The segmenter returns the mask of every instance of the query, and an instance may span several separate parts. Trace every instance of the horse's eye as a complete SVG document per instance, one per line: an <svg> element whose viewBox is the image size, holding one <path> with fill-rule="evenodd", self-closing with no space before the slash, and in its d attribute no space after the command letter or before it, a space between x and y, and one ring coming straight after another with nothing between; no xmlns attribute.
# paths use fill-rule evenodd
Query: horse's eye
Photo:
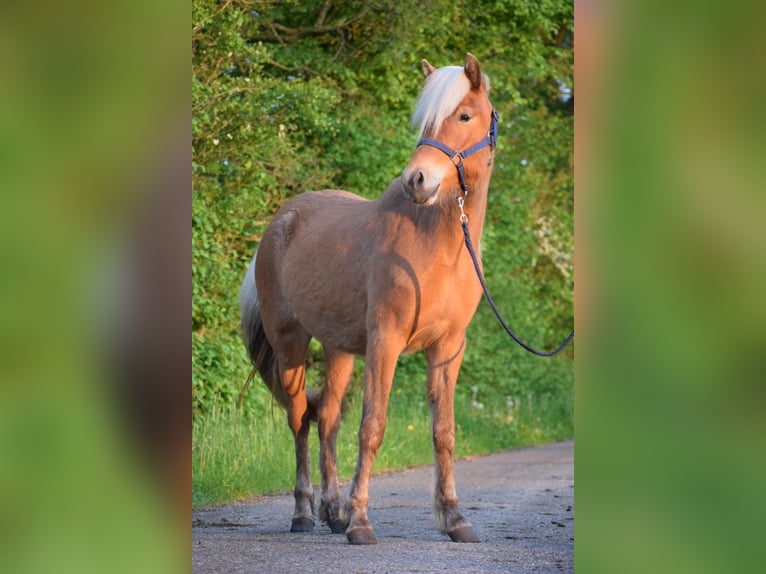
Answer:
<svg viewBox="0 0 766 574"><path fill-rule="evenodd" d="M465 114L461 114L459 118L459 121L463 122L467 122L470 121L471 117L467 114L463 113Z"/></svg>

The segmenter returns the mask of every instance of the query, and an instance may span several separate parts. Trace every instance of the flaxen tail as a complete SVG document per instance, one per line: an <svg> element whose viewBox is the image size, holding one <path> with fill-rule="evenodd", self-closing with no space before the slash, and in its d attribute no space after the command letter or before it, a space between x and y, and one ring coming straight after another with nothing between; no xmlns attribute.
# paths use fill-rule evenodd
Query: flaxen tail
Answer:
<svg viewBox="0 0 766 574"><path fill-rule="evenodd" d="M273 396L283 408L287 408L289 399L279 376L277 360L274 350L267 338L262 324L259 300L255 280L255 263L257 255L257 250L246 273L240 289L240 305L242 332L245 345L252 364L252 369L240 394L240 403L249 384L257 372ZM321 392L316 389L306 389L310 420L317 421L317 413Z"/></svg>

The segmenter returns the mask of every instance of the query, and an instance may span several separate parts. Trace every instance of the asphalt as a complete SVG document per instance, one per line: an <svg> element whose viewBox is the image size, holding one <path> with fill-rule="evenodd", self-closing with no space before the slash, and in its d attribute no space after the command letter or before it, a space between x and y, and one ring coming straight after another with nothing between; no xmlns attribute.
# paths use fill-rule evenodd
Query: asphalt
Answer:
<svg viewBox="0 0 766 574"><path fill-rule="evenodd" d="M470 573L557 573L573 571L574 551L574 446L572 440L457 461L456 466L456 483L463 513L473 524L480 539L478 544L455 544L436 530L431 514L434 469L426 467L373 476L370 487L369 516L379 543L372 546L351 546L344 535L333 535L325 524L317 523L312 533L289 533L293 504L292 494L263 497L253 500L194 512L192 518L192 569L194 573L352 573L356 574L465 572Z"/></svg>

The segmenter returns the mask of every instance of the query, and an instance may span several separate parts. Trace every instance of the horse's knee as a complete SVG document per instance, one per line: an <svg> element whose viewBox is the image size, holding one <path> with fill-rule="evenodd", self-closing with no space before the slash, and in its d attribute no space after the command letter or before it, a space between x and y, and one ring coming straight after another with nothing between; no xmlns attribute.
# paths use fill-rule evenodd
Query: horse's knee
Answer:
<svg viewBox="0 0 766 574"><path fill-rule="evenodd" d="M370 413L363 418L358 435L360 449L366 449L373 457L382 443L386 428L385 411L381 416Z"/></svg>

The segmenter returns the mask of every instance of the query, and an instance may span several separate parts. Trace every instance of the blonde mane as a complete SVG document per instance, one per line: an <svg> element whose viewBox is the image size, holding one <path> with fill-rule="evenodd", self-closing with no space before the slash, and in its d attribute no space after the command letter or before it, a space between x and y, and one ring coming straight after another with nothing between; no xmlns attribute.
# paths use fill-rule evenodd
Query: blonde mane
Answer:
<svg viewBox="0 0 766 574"><path fill-rule="evenodd" d="M420 95L411 119L412 128L418 128L418 138L428 137L440 126L445 119L451 115L470 90L470 81L464 72L464 68L459 66L446 66L436 70L427 77L424 87ZM481 76L487 90L489 90L489 78L485 75Z"/></svg>

